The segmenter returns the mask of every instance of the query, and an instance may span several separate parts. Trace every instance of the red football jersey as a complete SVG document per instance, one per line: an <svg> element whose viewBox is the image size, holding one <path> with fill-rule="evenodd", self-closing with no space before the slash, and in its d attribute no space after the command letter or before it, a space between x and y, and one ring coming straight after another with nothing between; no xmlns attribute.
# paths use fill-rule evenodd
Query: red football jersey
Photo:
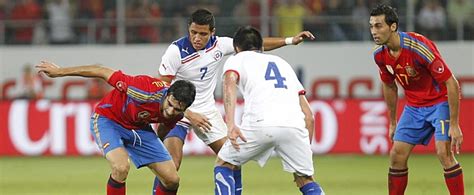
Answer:
<svg viewBox="0 0 474 195"><path fill-rule="evenodd" d="M379 68L381 80L386 83L391 83L395 79L404 88L407 101L409 106L430 106L447 100L447 91L445 83L452 75L451 71L442 58L437 48L433 42L425 37L419 34L411 32L399 32L400 38L401 51L399 56L395 57L390 54L387 46L383 45L376 48L374 52L374 59Z"/></svg>
<svg viewBox="0 0 474 195"><path fill-rule="evenodd" d="M120 71L115 71L108 81L108 83L115 88L105 96L98 104L95 108L95 112L108 118L118 123L128 129L140 129L145 128L150 123L162 123L171 129L175 126L176 122L183 118L183 114L173 119L165 119L160 111L161 105L165 98L168 90L167 84L156 78L143 75L135 76L131 76L124 74Z"/></svg>

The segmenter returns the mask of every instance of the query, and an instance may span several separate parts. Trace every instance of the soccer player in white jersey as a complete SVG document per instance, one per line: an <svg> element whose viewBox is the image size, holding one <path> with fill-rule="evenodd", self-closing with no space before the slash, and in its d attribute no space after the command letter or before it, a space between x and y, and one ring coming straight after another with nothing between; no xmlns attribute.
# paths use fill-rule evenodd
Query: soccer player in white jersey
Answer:
<svg viewBox="0 0 474 195"><path fill-rule="evenodd" d="M182 159L182 149L186 135L189 129L193 129L197 136L217 154L227 138L227 129L220 113L215 106L214 94L217 78L216 74L222 63L220 63L224 56L234 53L233 42L233 38L215 36L215 25L213 13L205 9L197 9L190 17L188 23L188 35L177 40L170 45L163 56L159 67L160 79L170 82L178 80L190 80L196 87L196 98L194 102L187 110L185 114L185 119L179 122L175 128L171 130L164 141L165 145L169 151L178 170ZM309 31L304 31L293 37L283 38L265 38L264 43L265 50L270 50L291 44L295 45L301 43L304 38L314 39L314 37ZM237 186L241 186L241 183L237 176ZM160 183L156 178L154 188ZM236 175L240 174L240 170L236 170Z"/></svg>
<svg viewBox="0 0 474 195"><path fill-rule="evenodd" d="M254 28L248 26L239 28L234 36L233 44L237 54L229 58L224 65L224 76L223 80L225 117L228 130L228 139L220 150L214 171L215 181L215 195L236 195L233 171L252 159L263 166L274 151L282 160L284 170L293 174L297 185L303 195L317 195L324 194L323 190L313 179L313 168L312 153L310 145L314 127L314 118L308 102L304 95L305 91L292 68L287 62L278 56L262 53L262 38L259 32ZM236 88L240 90L245 102L241 126L236 125L234 119L237 95Z"/></svg>

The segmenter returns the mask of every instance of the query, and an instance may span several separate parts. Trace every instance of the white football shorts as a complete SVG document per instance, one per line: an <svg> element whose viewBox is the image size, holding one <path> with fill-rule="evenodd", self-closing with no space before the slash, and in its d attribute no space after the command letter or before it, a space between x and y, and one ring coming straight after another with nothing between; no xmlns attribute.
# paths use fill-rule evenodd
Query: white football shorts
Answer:
<svg viewBox="0 0 474 195"><path fill-rule="evenodd" d="M233 165L241 166L250 160L254 160L262 167L263 167L271 155L273 151L281 158L284 170L291 173L295 173L301 176L312 176L314 173L311 147L309 141L309 135L308 130L289 127L258 127L251 130L247 129L241 129L243 136L247 139L247 143L239 139L237 140L240 145L240 152L233 148L229 140L226 141L226 142L218 154L219 158Z"/></svg>
<svg viewBox="0 0 474 195"><path fill-rule="evenodd" d="M193 130L197 136L198 137L207 145L208 145L214 142L223 138L227 137L227 128L222 116L218 110L214 108L214 110L207 112L203 113L199 113L205 115L208 119L212 126L209 132L204 132L199 128L195 126L191 126L190 129L194 129ZM183 120L189 123L191 123L185 117Z"/></svg>

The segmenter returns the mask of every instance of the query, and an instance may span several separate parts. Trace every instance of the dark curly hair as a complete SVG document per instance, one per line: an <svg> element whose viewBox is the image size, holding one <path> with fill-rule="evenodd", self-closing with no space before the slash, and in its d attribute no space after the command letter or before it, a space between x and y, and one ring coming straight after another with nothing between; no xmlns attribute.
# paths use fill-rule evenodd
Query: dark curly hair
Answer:
<svg viewBox="0 0 474 195"><path fill-rule="evenodd" d="M194 101L196 93L196 90L194 84L189 81L185 80L178 80L172 84L168 90L168 95L173 95L174 98L181 103L185 104L186 108L188 108Z"/></svg>

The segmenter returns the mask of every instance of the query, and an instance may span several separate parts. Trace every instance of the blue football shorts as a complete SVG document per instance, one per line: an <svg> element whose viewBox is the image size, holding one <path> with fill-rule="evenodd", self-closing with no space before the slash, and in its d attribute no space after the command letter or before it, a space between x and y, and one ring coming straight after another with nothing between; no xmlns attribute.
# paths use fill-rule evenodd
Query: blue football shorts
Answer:
<svg viewBox="0 0 474 195"><path fill-rule="evenodd" d="M123 127L119 124L113 121L108 118L95 113L91 116L90 128L91 132L96 142L104 156L110 151L119 147L123 147L127 150L129 157L138 169L149 164L157 162L161 162L171 160L171 156L161 141L152 129L151 126L146 129L142 129L130 130Z"/></svg>
<svg viewBox="0 0 474 195"><path fill-rule="evenodd" d="M415 145L419 144L428 145L429 142L433 134L434 134L436 141L446 141L450 140L449 133L449 121L450 117L449 110L449 106L447 101L442 102L431 106L421 107L405 106L401 116L398 122L396 130L394 136L394 141L399 141L404 142Z"/></svg>

